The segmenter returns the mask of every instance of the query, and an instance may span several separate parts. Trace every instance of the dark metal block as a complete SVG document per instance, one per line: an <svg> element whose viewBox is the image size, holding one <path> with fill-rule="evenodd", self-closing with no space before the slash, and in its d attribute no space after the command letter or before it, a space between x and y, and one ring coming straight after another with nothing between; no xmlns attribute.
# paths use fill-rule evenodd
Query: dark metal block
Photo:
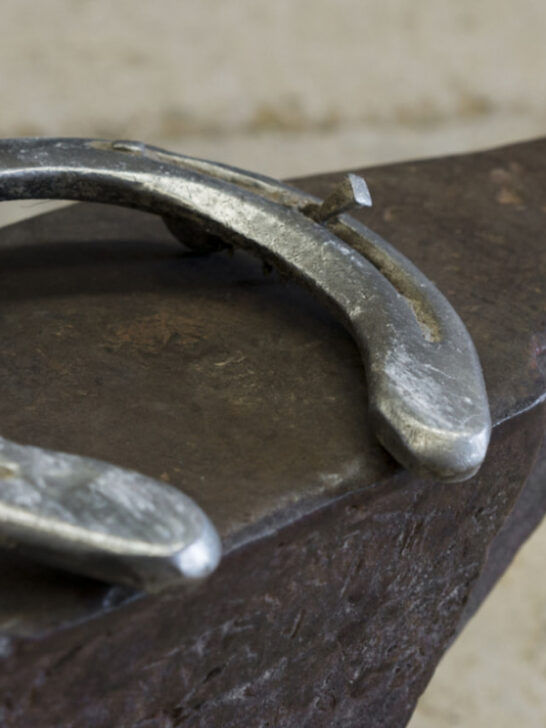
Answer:
<svg viewBox="0 0 546 728"><path fill-rule="evenodd" d="M291 282L266 272L246 254L201 256L185 252L156 218L100 205L80 205L0 231L1 373L2 434L14 440L95 457L163 479L184 489L212 516L223 538L225 555L218 572L191 593L180 589L146 598L4 556L1 560L0 620L3 669L0 679L0 722L7 727L177 728L181 726L403 726L446 647L509 561L546 506L541 476L531 478L544 436L546 322L545 141L474 155L391 166L365 171L376 207L358 215L416 263L450 299L472 334L483 365L495 427L488 456L480 474L462 484L423 481L404 473L377 443L365 417L366 385L354 343L328 312ZM325 198L342 178L335 174L297 181L305 189Z"/></svg>

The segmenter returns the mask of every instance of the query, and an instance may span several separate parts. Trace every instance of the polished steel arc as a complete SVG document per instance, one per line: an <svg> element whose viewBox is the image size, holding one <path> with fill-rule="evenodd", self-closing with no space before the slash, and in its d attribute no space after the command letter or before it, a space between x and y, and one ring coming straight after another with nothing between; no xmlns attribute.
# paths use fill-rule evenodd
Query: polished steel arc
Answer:
<svg viewBox="0 0 546 728"><path fill-rule="evenodd" d="M335 309L354 336L361 352L368 379L370 413L379 439L402 464L422 474L445 480L463 480L476 472L485 456L491 428L487 397L480 365L471 338L455 311L432 283L395 248L345 212L353 206L372 204L366 184L352 174L324 201L270 178L211 162L178 155L135 142L79 139L22 139L0 141L0 200L38 198L97 201L144 209L163 216L170 229L187 244L210 248L210 240L245 247L315 291ZM0 531L4 516L0 510Z"/></svg>

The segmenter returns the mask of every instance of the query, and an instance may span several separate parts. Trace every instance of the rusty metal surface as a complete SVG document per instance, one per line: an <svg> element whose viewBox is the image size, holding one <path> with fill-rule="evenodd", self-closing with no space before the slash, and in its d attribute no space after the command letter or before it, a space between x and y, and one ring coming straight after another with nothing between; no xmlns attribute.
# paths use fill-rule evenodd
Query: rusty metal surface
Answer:
<svg viewBox="0 0 546 728"><path fill-rule="evenodd" d="M473 336L484 370L495 426L491 453L481 474L459 487L417 480L403 473L374 439L365 416L366 387L355 346L331 315L289 282L264 271L243 254L202 257L182 251L157 221L140 214L88 204L39 218L0 232L0 288L3 346L0 355L1 432L12 439L100 458L180 486L212 515L228 552L218 574L191 596L178 592L142 599L83 580L72 579L3 558L1 568L0 618L6 667L0 703L6 726L24 726L39 708L43 726L93 725L148 726L214 725L220 710L234 727L241 715L257 722L261 705L270 705L271 726L352 725L385 725L385 715L396 715L401 726L456 629L472 587L485 565L489 546L517 499L541 446L544 419L537 404L545 394L546 295L546 142L538 142L482 154L386 167L365 172L378 203L365 222L402 249L449 297ZM325 197L342 175L330 175L299 181L310 192ZM117 685L105 684L100 669L118 660ZM139 700L133 691L136 684L149 686Z"/></svg>

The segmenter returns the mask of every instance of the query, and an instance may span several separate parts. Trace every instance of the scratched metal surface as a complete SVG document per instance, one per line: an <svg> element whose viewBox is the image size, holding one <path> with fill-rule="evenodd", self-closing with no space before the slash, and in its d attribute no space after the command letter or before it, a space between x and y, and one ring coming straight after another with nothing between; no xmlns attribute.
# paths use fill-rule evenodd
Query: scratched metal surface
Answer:
<svg viewBox="0 0 546 728"><path fill-rule="evenodd" d="M270 532L344 493L372 486L394 474L398 467L374 439L365 416L366 387L357 350L339 324L303 290L263 268L243 253L204 258L183 250L155 217L99 205L82 205L0 231L0 321L3 345L0 354L1 432L12 440L99 458L178 485L203 507L219 528L227 551ZM365 172L375 198L375 208L362 214L363 221L396 245L428 275L451 300L473 336L482 361L495 424L514 416L544 397L545 296L544 173L538 161L544 142L470 157L392 166ZM127 598L127 593L16 561L10 555L0 558L0 574L6 587L0 596L0 624L6 634L33 634L88 616ZM324 198L340 177L330 175L299 181L303 188Z"/></svg>
<svg viewBox="0 0 546 728"><path fill-rule="evenodd" d="M395 247L342 211L372 202L364 179L351 174L324 201L268 178L208 162L180 156L137 142L76 139L28 139L4 140L0 145L0 199L66 197L80 201L118 204L163 215L170 229L193 249L203 253L197 241L210 234L251 252L310 289L336 312L352 333L362 354L367 379L369 416L377 438L400 463L412 471L436 478L461 482L476 473L484 459L490 435L490 415L481 368L471 339L453 308L423 274ZM205 250L209 253L211 240L206 241Z"/></svg>
<svg viewBox="0 0 546 728"><path fill-rule="evenodd" d="M2 482L0 545L2 549L16 549L27 558L75 573L152 592L179 582L207 577L214 570L220 558L220 540L204 513L180 490L137 473L92 459L15 444L0 437L0 471Z"/></svg>

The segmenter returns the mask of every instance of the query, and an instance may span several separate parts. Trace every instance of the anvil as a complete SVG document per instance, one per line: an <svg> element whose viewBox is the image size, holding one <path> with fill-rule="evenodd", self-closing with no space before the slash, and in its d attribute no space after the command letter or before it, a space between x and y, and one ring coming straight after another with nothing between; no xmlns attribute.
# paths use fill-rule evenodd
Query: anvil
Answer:
<svg viewBox="0 0 546 728"><path fill-rule="evenodd" d="M168 203L158 209L188 248L184 249L156 215L88 202L0 230L3 347L0 356L1 435L10 441L99 460L185 492L207 514L221 537L223 555L216 572L197 584L182 583L152 595L37 564L16 548L0 551L2 659L0 712L4 726L174 728L180 726L404 726L439 659L544 512L543 456L546 340L544 205L546 142L536 142L485 153L361 170L374 196L374 208L351 211L351 217L391 243L444 296L432 300L457 330L470 335L447 359L434 359L440 341L425 335L430 367L449 360L451 380L463 367L453 363L457 351L472 370L470 405L483 403L481 371L472 369L479 355L490 405L472 432L487 445L490 410L493 428L488 453L478 473L463 482L448 482L476 471L476 460L442 460L443 449L419 451L377 415L381 378L363 352L381 350L385 327L364 326L364 345L341 325L336 314L289 276L272 272L244 250L209 253L220 233L213 220L203 235L190 220L174 221ZM343 186L357 178L338 173L292 181L306 203L304 229L328 223L337 235L345 224ZM324 297L339 305L338 285ZM458 315L453 320L443 307L444 297ZM120 155L139 148L121 144Z"/></svg>

